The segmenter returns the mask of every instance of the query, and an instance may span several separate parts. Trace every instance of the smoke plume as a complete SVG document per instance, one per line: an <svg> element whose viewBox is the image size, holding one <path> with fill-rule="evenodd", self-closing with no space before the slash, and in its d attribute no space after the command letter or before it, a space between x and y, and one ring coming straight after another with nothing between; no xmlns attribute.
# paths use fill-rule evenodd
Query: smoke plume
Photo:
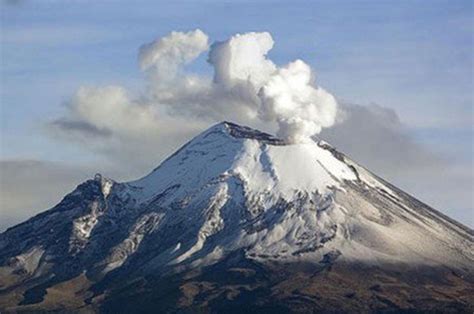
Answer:
<svg viewBox="0 0 474 314"><path fill-rule="evenodd" d="M208 41L208 36L200 30L198 29L187 33L179 32L173 32L167 36L143 45L139 50L139 64L142 71L144 71L154 67L156 71L168 74L175 72L181 64L184 64L192 61L209 48Z"/></svg>
<svg viewBox="0 0 474 314"><path fill-rule="evenodd" d="M337 110L337 103L334 97L314 83L314 75L309 65L299 59L284 66L277 66L267 55L274 45L273 39L269 32L237 34L224 41L213 43L210 47L208 36L198 29L190 32L175 32L141 46L138 57L140 69L145 73L148 81L146 91L141 95L133 96L124 87L116 86L94 87L81 87L69 103L69 113L52 124L57 127L68 126L81 126L82 130L99 130L103 134L107 134L118 139L140 138L166 136L168 131L163 128L164 124L173 124L172 120L181 121L192 118L194 129L199 121L204 125L224 119L257 126L274 125L278 127L277 134L290 142L301 142L320 132L322 128L330 127L335 121ZM208 63L213 67L213 77L202 76L186 71L184 66L194 62L202 54L208 52Z"/></svg>
<svg viewBox="0 0 474 314"><path fill-rule="evenodd" d="M335 121L337 110L337 103L334 97L323 89L312 85L311 68L301 60L297 60L284 67L277 70L259 91L259 95L262 101L261 114L264 119L277 122L279 126L277 135L293 142L299 142L307 140L313 135L319 133L323 127L329 127L333 125Z"/></svg>

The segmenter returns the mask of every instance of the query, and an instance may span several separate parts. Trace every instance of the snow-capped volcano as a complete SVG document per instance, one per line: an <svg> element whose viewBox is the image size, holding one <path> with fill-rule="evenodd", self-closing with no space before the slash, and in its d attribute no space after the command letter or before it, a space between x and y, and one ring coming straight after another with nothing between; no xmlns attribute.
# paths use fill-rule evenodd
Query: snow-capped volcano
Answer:
<svg viewBox="0 0 474 314"><path fill-rule="evenodd" d="M324 142L289 143L262 132L224 121L202 133L181 148L145 177L135 181L119 183L99 175L80 185L55 207L0 234L0 308L22 309L52 308L59 303L54 297L55 291L68 282L76 303L93 308L113 299L110 292L120 282L133 282L140 278L169 278L173 276L188 278L190 272L206 273L206 269L228 263L229 257L240 270L245 265L308 265L318 270L323 265L366 265L383 269L387 265L403 265L408 268L448 269L463 280L462 288L472 289L472 272L474 268L473 231L450 219L375 176ZM63 308L77 308L69 301L61 301Z"/></svg>

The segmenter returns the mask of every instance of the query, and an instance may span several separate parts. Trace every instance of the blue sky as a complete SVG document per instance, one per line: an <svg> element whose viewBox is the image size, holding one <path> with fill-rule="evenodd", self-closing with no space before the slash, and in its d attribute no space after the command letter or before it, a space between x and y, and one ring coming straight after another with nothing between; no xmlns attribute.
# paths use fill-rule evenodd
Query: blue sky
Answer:
<svg viewBox="0 0 474 314"><path fill-rule="evenodd" d="M442 158L450 160L468 172L472 172L473 148L473 1L189 1L24 1L2 1L1 16L1 153L2 160L25 159L85 163L101 158L95 152L78 145L61 143L45 131L45 123L65 113L65 105L80 85L118 84L138 92L144 88L144 79L137 66L137 50L142 44L175 30L185 31L200 28L213 40L223 40L236 33L251 31L270 31L276 43L269 55L278 65L300 58L315 68L318 82L342 101L364 105L375 103L395 111L398 115L406 133L418 143ZM466 221L472 219L473 199L464 195L464 201L449 213ZM212 73L204 55L190 70L200 73ZM431 202L427 192L422 199ZM417 189L408 185L410 192Z"/></svg>

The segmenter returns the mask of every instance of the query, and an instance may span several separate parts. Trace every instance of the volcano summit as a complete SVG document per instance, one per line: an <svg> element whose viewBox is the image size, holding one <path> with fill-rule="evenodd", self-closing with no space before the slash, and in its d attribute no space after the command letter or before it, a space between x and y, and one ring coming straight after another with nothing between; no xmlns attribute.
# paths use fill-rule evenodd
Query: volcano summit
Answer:
<svg viewBox="0 0 474 314"><path fill-rule="evenodd" d="M81 184L54 207L0 234L0 309L6 312L47 310L98 312L197 312L224 313L248 311L258 312L331 312L414 311L473 312L474 276L473 231L419 201L376 176L323 141L291 143L259 131L224 121L210 128L190 141L145 177L135 181L120 183L99 175Z"/></svg>

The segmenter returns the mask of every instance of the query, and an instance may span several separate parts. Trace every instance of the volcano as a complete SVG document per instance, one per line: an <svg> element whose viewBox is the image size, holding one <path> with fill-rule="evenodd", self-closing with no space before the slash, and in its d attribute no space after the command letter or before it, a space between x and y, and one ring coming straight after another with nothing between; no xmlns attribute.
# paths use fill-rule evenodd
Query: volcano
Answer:
<svg viewBox="0 0 474 314"><path fill-rule="evenodd" d="M135 181L120 183L99 174L80 185L53 208L7 230L0 235L0 308L2 312L39 311L90 312L230 313L247 311L257 313L366 312L474 312L474 231L447 217L373 174L321 139L302 143L292 143L253 129L224 121L205 131L186 144L145 177Z"/></svg>

